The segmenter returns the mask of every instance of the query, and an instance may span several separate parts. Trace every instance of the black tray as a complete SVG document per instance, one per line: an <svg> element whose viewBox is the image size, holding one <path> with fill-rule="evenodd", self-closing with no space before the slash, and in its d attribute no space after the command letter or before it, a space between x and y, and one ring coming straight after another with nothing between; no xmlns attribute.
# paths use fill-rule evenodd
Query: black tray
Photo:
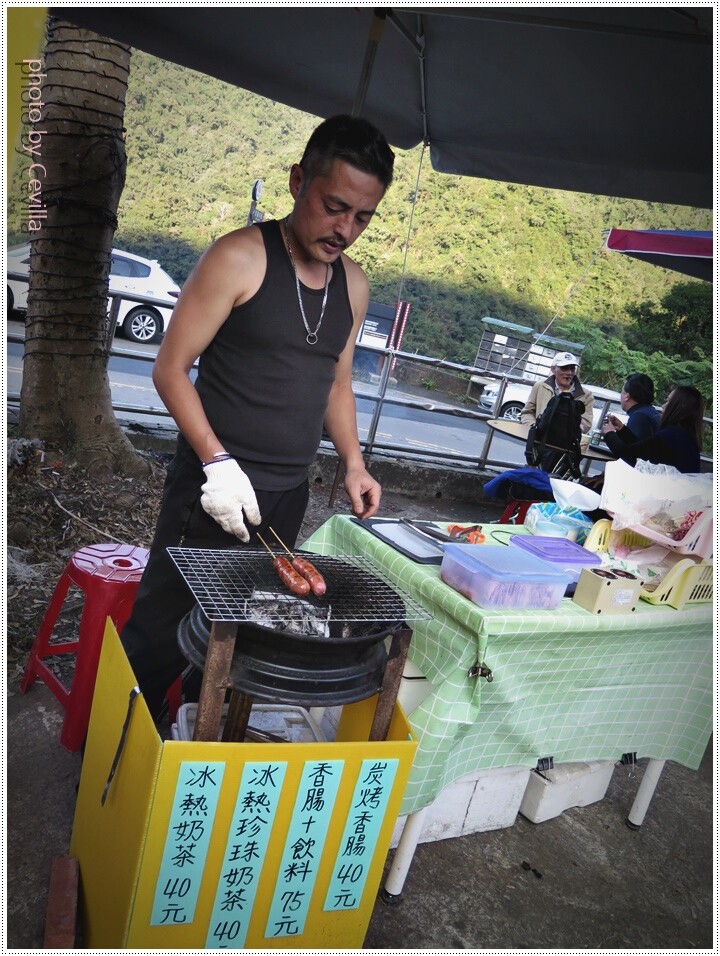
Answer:
<svg viewBox="0 0 720 956"><path fill-rule="evenodd" d="M441 565L443 557L443 543L439 540L426 539L406 524L401 523L399 519L389 518L371 518L363 520L350 518L357 524L412 560L422 564ZM437 531L438 527L434 523L427 521L414 521L415 525L420 528L427 526Z"/></svg>

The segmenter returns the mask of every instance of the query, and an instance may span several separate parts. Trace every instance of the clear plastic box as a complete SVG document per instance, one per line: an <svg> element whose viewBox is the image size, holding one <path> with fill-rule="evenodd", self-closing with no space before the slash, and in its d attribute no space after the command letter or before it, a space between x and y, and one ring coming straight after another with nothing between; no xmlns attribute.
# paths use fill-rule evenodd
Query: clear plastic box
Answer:
<svg viewBox="0 0 720 956"><path fill-rule="evenodd" d="M570 581L570 575L525 551L507 546L445 544L441 571L442 580L478 605L487 608L512 608L552 609L558 606Z"/></svg>
<svg viewBox="0 0 720 956"><path fill-rule="evenodd" d="M325 736L307 710L299 706L253 703L246 737L246 741L260 741L275 740L290 743L324 742ZM171 728L171 737L175 740L192 741L197 713L197 703L182 704L178 710L177 719ZM224 705L220 732L221 734L228 708Z"/></svg>
<svg viewBox="0 0 720 956"><path fill-rule="evenodd" d="M602 560L600 556L570 540L564 538L523 535L514 535L508 540L511 546L518 547L551 564L559 570L565 571L570 577L570 582L567 587L566 596L570 596L574 591L583 567L602 565Z"/></svg>

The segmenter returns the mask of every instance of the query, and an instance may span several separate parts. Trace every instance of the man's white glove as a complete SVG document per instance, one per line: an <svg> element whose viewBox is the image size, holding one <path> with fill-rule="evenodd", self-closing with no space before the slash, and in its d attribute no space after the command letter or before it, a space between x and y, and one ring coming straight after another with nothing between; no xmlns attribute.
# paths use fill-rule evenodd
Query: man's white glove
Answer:
<svg viewBox="0 0 720 956"><path fill-rule="evenodd" d="M255 494L249 479L234 459L228 458L202 465L207 479L202 486L201 504L206 513L212 517L226 531L235 535L244 542L249 541L249 533L245 524L244 517L251 525L260 525L261 518Z"/></svg>

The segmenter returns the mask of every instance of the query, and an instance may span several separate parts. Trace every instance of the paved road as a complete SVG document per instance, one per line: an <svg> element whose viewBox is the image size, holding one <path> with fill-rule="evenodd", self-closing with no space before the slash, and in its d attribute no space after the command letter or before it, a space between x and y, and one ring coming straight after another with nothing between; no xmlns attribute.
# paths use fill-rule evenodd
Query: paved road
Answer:
<svg viewBox="0 0 720 956"><path fill-rule="evenodd" d="M449 412L425 410L386 403L380 416L376 435L378 442L399 446L417 454L427 453L443 459L461 461L465 458L479 457L487 435L487 428L483 421L458 417ZM138 413L122 412L123 417L134 419L149 427L168 424L168 417L162 414L163 406L151 380L152 359L157 352L158 345L140 345L116 336L115 349L125 354L111 354L108 368L114 406L138 406L144 410ZM375 403L366 395L375 394L372 386L356 383L359 433L362 441L368 436ZM22 378L22 343L7 342L7 381L9 394L19 394ZM523 443L496 435L492 445L492 459L522 464ZM417 397L393 388L387 394L391 397L418 401ZM22 322L8 322L8 332L23 333ZM444 405L428 395L427 403L441 410Z"/></svg>

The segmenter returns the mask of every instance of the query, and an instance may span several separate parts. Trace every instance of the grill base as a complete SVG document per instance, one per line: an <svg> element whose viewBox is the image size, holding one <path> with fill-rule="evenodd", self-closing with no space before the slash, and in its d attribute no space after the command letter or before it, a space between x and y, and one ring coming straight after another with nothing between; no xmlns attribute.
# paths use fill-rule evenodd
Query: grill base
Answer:
<svg viewBox="0 0 720 956"><path fill-rule="evenodd" d="M276 703L299 704L307 706L329 706L355 702L372 696L380 691L387 661L384 638L396 630L399 624L377 629L369 642L306 640L278 631L273 631L248 623L238 624L235 648L229 676L233 688L258 699ZM204 669L210 634L210 621L197 605L182 621L178 630L178 644L185 657L195 666Z"/></svg>

